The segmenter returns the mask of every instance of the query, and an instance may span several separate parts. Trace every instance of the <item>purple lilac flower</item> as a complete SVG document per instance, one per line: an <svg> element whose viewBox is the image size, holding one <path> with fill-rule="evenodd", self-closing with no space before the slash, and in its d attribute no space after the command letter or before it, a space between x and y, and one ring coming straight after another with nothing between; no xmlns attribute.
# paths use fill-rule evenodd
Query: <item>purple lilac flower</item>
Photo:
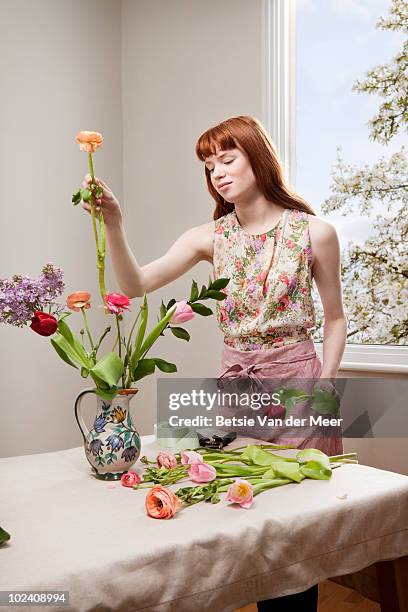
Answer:
<svg viewBox="0 0 408 612"><path fill-rule="evenodd" d="M41 276L36 280L28 276L14 275L8 279L0 279L0 323L7 323L15 326L22 327L30 321L35 310L43 311L47 306L50 307L54 305L53 314L59 316L66 306L56 304L55 299L61 295L65 289L65 285L63 281L63 270L48 263L43 267Z"/></svg>

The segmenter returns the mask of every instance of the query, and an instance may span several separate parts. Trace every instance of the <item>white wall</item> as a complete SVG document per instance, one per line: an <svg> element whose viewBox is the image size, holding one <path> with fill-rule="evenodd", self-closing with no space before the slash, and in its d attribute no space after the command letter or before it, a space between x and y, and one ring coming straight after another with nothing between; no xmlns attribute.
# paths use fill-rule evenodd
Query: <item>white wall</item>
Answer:
<svg viewBox="0 0 408 612"><path fill-rule="evenodd" d="M120 3L109 0L3 0L0 4L0 58L1 66L0 135L0 194L1 208L0 277L8 277L16 273L38 276L44 264L49 261L64 268L66 287L63 299L71 292L82 289L91 291L93 301L92 321L104 326L103 316L95 307L99 300L92 229L88 215L81 208L73 209L71 195L88 169L87 155L80 152L74 138L79 129L93 129L103 132L105 139L104 147L94 155L95 171L113 182L121 196L122 146L121 86L121 16ZM48 341L30 330L1 325L0 379L1 397L0 420L0 456L34 453L79 446L82 439L74 417L73 406L76 394L90 382L81 379L77 371L62 362ZM69 317L78 332L82 324L77 313Z"/></svg>

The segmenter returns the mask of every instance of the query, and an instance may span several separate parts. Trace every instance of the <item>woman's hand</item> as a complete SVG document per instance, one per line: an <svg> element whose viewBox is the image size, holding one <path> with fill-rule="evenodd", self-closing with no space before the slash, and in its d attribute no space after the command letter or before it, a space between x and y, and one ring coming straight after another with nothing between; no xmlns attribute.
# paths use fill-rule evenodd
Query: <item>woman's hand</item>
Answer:
<svg viewBox="0 0 408 612"><path fill-rule="evenodd" d="M337 399L341 398L335 386L335 379L331 378L320 377L314 385L313 392L320 391L324 391L329 393Z"/></svg>
<svg viewBox="0 0 408 612"><path fill-rule="evenodd" d="M95 177L95 182L102 188L103 192L102 197L95 200L95 212L97 213L102 210L105 226L112 227L119 225L122 221L122 214L119 202L109 187L99 178ZM91 176L87 174L82 184L83 187L88 187L92 181ZM89 213L91 213L91 206L89 202L83 202L82 207Z"/></svg>

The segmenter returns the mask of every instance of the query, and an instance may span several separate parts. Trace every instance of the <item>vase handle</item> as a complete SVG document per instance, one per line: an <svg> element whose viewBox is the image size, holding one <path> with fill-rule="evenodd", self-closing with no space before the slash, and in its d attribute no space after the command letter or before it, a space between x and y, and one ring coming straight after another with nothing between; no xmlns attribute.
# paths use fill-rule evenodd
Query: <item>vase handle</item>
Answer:
<svg viewBox="0 0 408 612"><path fill-rule="evenodd" d="M83 397L88 393L92 393L95 394L95 389L86 389L79 394L76 398L74 412L75 410L75 416L79 427L83 436L85 443L86 438L89 433L89 431L83 419L80 409Z"/></svg>

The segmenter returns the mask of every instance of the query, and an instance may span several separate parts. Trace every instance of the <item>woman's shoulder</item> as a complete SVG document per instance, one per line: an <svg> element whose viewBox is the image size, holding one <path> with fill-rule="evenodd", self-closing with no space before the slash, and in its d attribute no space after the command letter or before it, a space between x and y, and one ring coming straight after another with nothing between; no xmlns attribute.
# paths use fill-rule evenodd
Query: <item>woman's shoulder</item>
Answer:
<svg viewBox="0 0 408 612"><path fill-rule="evenodd" d="M324 219L316 215L306 213L309 224L309 229L311 240L319 243L324 242L331 240L337 236L336 230L332 224Z"/></svg>
<svg viewBox="0 0 408 612"><path fill-rule="evenodd" d="M332 224L318 216L307 214L309 222L309 227L310 243L312 255L312 268L317 261L323 262L327 261L331 254L338 254L340 246L336 230Z"/></svg>
<svg viewBox="0 0 408 612"><path fill-rule="evenodd" d="M212 263L213 259L213 237L215 229L215 221L211 221L191 228L191 230L196 248L198 249L203 259Z"/></svg>

